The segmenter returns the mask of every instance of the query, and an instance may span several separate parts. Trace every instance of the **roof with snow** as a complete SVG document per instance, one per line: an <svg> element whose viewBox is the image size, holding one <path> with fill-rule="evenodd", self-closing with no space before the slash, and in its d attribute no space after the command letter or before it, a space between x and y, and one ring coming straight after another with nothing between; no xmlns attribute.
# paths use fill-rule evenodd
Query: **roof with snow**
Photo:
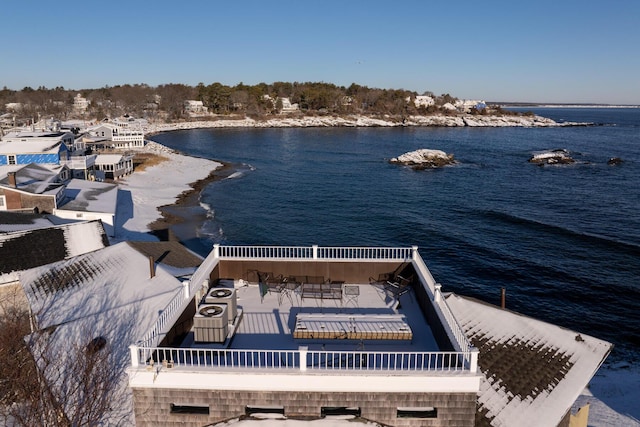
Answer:
<svg viewBox="0 0 640 427"><path fill-rule="evenodd" d="M41 164L30 163L26 165L18 165L4 166L0 167L0 186L10 187L8 175L11 172L15 172L17 190L19 190L34 194L53 194L57 193L62 185L58 176L58 172ZM55 169L60 169L58 165Z"/></svg>
<svg viewBox="0 0 640 427"><path fill-rule="evenodd" d="M73 142L73 134L69 132L43 132L21 131L19 132L12 132L5 135L0 142L0 153L16 154L29 153L57 152L64 139L70 137Z"/></svg>
<svg viewBox="0 0 640 427"><path fill-rule="evenodd" d="M0 211L0 233L4 233L49 227L53 224L46 215L32 213L5 211Z"/></svg>
<svg viewBox="0 0 640 427"><path fill-rule="evenodd" d="M52 226L45 228L23 230L0 234L0 275L12 272L25 270L76 256L88 252L103 248L110 245L101 221L95 221L79 222L57 226Z"/></svg>
<svg viewBox="0 0 640 427"><path fill-rule="evenodd" d="M162 241L158 242L144 241L129 241L128 244L143 254L154 258L155 262L165 264L163 265L178 268L197 268L202 264L203 258L193 252L177 241Z"/></svg>
<svg viewBox="0 0 640 427"><path fill-rule="evenodd" d="M58 205L60 210L106 213L116 214L117 206L118 186L113 184L76 179L71 179L66 187L64 200Z"/></svg>
<svg viewBox="0 0 640 427"><path fill-rule="evenodd" d="M99 154L96 156L95 165L103 165L116 164L122 161L126 160L132 156L128 156L120 154Z"/></svg>
<svg viewBox="0 0 640 427"><path fill-rule="evenodd" d="M149 259L126 243L122 242L102 249L25 271L21 273L20 280L37 321L38 327L43 328L81 320L98 314L106 316L113 322L120 318L116 313L126 312L135 316L139 324L143 324L139 331L146 331L165 308L168 303L178 292L182 292L182 283L160 265L156 266L154 277L150 275ZM126 348L130 342L120 344Z"/></svg>
<svg viewBox="0 0 640 427"><path fill-rule="evenodd" d="M447 302L457 320L474 346L479 349L479 369L483 375L478 398L478 412L476 418L476 426L557 426L610 352L613 344L601 340L455 294L449 294Z"/></svg>

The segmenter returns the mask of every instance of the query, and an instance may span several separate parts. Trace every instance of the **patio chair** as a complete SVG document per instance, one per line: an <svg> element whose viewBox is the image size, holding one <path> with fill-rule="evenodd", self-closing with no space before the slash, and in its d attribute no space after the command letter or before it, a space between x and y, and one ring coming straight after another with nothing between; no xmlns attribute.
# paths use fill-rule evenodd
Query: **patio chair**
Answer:
<svg viewBox="0 0 640 427"><path fill-rule="evenodd" d="M413 277L407 278L396 274L395 280L391 281L391 280L387 281L384 287L385 291L389 291L391 293L397 298L411 290L412 278Z"/></svg>
<svg viewBox="0 0 640 427"><path fill-rule="evenodd" d="M398 266L395 270L391 272L381 273L379 274L377 279L373 278L374 277L369 277L369 281L371 285L376 285L384 287L390 282L397 282L399 277L401 279L400 273L403 272L407 265L403 263Z"/></svg>

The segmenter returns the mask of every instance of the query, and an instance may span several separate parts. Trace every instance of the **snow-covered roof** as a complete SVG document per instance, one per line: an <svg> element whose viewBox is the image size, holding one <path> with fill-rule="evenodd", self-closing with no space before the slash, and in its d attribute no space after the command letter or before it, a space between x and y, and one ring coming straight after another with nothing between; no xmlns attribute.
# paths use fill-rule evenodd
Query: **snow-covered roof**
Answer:
<svg viewBox="0 0 640 427"><path fill-rule="evenodd" d="M148 258L124 242L65 260L26 270L20 274L20 280L35 317L39 329L81 320L93 315L103 315L113 322L123 319L115 313L128 313L129 317L134 316L141 333L147 330L165 308L170 300L182 289L182 283L158 264L155 269L155 276L151 277ZM126 347L132 342L122 342L122 346Z"/></svg>
<svg viewBox="0 0 640 427"><path fill-rule="evenodd" d="M59 181L58 172L44 165L32 163L27 165L22 165L0 166L0 186L10 187L8 174L14 171L16 180L16 189L34 194L56 194L62 185Z"/></svg>
<svg viewBox="0 0 640 427"><path fill-rule="evenodd" d="M457 320L474 346L479 349L479 369L483 375L478 398L478 411L485 425L498 426L557 426L598 369L611 350L612 344L601 340L458 295L450 294L447 298L447 302Z"/></svg>
<svg viewBox="0 0 640 427"><path fill-rule="evenodd" d="M4 211L0 211L0 233L5 233L28 230L49 227L53 224L46 215L30 213Z"/></svg>
<svg viewBox="0 0 640 427"><path fill-rule="evenodd" d="M60 203L58 210L104 213L116 214L117 204L118 189L117 185L106 183L76 179L72 179L66 186L65 196L64 200Z"/></svg>
<svg viewBox="0 0 640 427"><path fill-rule="evenodd" d="M98 154L96 157L95 164L98 165L103 165L116 164L122 161L125 157L124 155L120 154Z"/></svg>
<svg viewBox="0 0 640 427"><path fill-rule="evenodd" d="M101 222L96 220L37 229L33 229L0 234L0 274L24 270L58 261L103 248L109 244L106 234Z"/></svg>
<svg viewBox="0 0 640 427"><path fill-rule="evenodd" d="M12 154L31 153L57 152L59 147L62 143L64 138L70 136L73 141L73 135L69 132L38 132L22 131L20 132L11 132L4 136L0 142L0 153Z"/></svg>

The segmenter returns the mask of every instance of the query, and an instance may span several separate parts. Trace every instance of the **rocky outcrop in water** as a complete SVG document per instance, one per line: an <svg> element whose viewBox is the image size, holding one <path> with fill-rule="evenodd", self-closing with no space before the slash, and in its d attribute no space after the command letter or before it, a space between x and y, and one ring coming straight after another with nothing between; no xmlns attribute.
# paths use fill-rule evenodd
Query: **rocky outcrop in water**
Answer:
<svg viewBox="0 0 640 427"><path fill-rule="evenodd" d="M619 165L623 163L623 160L619 157L611 157L607 162L608 165L613 166Z"/></svg>
<svg viewBox="0 0 640 427"><path fill-rule="evenodd" d="M562 149L553 150L536 153L530 157L528 161L535 164L542 165L553 165L572 164L576 162L569 154L568 150Z"/></svg>
<svg viewBox="0 0 640 427"><path fill-rule="evenodd" d="M456 163L453 154L448 154L441 150L425 149L419 149L388 160L390 163L408 166L416 170L439 168Z"/></svg>

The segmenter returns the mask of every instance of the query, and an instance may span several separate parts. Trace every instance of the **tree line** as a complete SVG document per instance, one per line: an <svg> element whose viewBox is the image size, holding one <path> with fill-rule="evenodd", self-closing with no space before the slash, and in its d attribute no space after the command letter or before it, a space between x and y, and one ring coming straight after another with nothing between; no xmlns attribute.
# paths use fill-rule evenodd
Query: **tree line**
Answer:
<svg viewBox="0 0 640 427"><path fill-rule="evenodd" d="M258 119L282 112L282 98L288 98L292 104L298 104L299 114L309 115L318 114L346 115L350 114L404 116L419 114L429 114L440 110L441 105L455 102L456 98L448 94L436 96L431 92L422 93L433 98L435 102L429 106L419 106L406 101L415 99L417 92L400 89L387 89L371 88L353 83L348 87L322 82L280 82L246 85L241 82L233 87L217 82L207 85L200 83L196 87L182 84L166 84L153 87L146 84L107 86L97 89L71 90L63 87L47 88L43 86L36 88L26 87L21 90L11 90L4 87L0 92L0 112L6 112L5 105L14 103L21 105L14 113L20 117L31 118L55 116L60 119L117 117L126 114L150 119L181 120L190 117L184 106L185 99L201 101L211 115L240 115ZM86 111L73 110L74 99L78 94L90 102Z"/></svg>

